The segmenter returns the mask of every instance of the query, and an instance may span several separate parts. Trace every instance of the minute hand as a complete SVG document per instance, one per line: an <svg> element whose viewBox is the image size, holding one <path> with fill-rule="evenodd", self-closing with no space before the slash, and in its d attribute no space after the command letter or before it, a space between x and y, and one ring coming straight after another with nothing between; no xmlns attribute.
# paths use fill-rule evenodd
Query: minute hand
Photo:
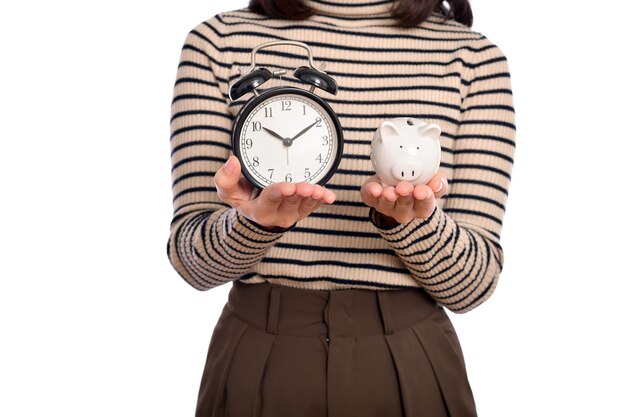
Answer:
<svg viewBox="0 0 626 417"><path fill-rule="evenodd" d="M310 125L301 131L293 137L290 139L294 140L305 133L306 132L312 127L319 122L316 120Z"/></svg>

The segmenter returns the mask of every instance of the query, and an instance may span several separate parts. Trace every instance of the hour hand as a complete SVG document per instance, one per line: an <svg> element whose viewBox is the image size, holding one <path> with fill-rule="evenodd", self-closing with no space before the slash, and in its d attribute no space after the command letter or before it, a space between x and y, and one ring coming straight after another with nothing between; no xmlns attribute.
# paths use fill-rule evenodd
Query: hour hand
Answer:
<svg viewBox="0 0 626 417"><path fill-rule="evenodd" d="M265 127L261 127L265 130L271 135L281 140L283 143L286 142L285 138L284 138L274 131Z"/></svg>

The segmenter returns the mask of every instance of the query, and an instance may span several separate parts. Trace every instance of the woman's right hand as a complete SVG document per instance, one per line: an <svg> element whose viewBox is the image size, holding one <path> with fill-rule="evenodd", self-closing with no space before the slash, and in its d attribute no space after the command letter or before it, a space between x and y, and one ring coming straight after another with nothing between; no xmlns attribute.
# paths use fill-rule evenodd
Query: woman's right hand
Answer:
<svg viewBox="0 0 626 417"><path fill-rule="evenodd" d="M240 176L241 172L241 166L236 156L232 155L227 162L215 174L214 180L220 199L234 208L244 216L269 229L278 227L283 228L288 228L298 221L306 217L324 203L331 204L336 200L335 194L322 186L305 182L294 183L286 182L273 183L263 189L258 197L251 199L254 188L245 178Z"/></svg>

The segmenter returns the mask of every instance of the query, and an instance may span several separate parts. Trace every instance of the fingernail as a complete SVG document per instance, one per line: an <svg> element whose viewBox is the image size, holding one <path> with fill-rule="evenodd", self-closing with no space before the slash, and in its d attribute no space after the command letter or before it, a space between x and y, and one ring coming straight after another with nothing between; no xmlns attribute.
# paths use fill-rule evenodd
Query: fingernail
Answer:
<svg viewBox="0 0 626 417"><path fill-rule="evenodd" d="M434 191L437 192L441 191L444 185L444 183L443 179L440 179L440 185L437 190Z"/></svg>

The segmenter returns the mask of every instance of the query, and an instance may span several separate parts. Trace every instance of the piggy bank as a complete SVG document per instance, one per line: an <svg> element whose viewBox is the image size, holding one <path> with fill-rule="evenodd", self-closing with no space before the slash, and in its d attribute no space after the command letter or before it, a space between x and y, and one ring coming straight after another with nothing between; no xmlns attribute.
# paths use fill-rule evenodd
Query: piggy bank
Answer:
<svg viewBox="0 0 626 417"><path fill-rule="evenodd" d="M370 156L373 167L383 186L395 186L400 180L406 180L414 185L427 184L439 168L441 157L441 150L439 138L442 130L438 124L428 123L418 119L405 117L384 120L374 134Z"/></svg>

